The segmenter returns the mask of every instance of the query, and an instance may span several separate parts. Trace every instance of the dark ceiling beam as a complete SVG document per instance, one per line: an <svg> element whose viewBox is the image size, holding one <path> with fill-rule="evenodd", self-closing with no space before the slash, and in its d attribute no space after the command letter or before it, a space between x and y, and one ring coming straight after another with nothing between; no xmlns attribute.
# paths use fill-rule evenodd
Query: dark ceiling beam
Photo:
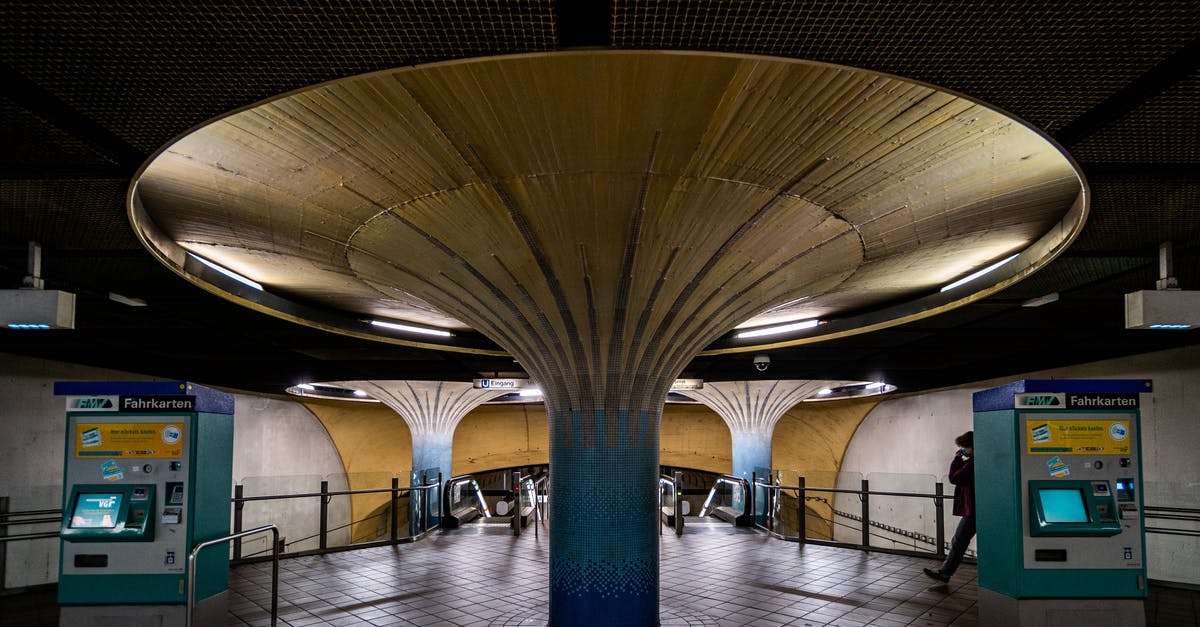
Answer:
<svg viewBox="0 0 1200 627"><path fill-rule="evenodd" d="M611 0L559 0L556 8L558 44L560 48L595 47L606 47L611 46L613 5Z"/></svg>
<svg viewBox="0 0 1200 627"><path fill-rule="evenodd" d="M1071 146L1086 138L1113 121L1127 114L1193 73L1200 67L1200 37L1193 40L1107 98L1054 133L1054 139L1064 146Z"/></svg>
<svg viewBox="0 0 1200 627"><path fill-rule="evenodd" d="M134 176L138 163L120 164L80 164L58 163L47 164L13 163L0 166L0 180L19 181L50 180L55 181L110 180L128 181Z"/></svg>
<svg viewBox="0 0 1200 627"><path fill-rule="evenodd" d="M1193 163L1082 163L1079 164L1085 175L1091 178L1118 178L1122 177L1133 178L1179 179L1191 182L1196 180L1200 165Z"/></svg>
<svg viewBox="0 0 1200 627"><path fill-rule="evenodd" d="M0 62L0 84L6 85L6 94L9 99L35 116L60 129L108 156L122 169L134 171L148 156L132 146L115 134L70 106L46 89L29 79L6 64Z"/></svg>

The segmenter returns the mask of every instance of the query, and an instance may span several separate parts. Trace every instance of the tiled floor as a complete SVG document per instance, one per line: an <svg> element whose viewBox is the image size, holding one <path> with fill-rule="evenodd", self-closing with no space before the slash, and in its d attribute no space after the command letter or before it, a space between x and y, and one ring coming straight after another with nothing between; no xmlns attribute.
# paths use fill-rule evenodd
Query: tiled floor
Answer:
<svg viewBox="0 0 1200 627"><path fill-rule="evenodd" d="M934 560L792 543L724 525L689 524L682 538L665 529L661 539L660 615L663 625L761 626L780 625L972 626L977 623L975 566L965 564L948 585L935 584L920 572ZM351 625L546 625L548 538L545 532L512 537L507 529L470 527L434 535L415 544L281 560L279 624L296 626ZM269 625L270 563L239 566L232 571L230 626ZM1146 606L1147 624L1153 627L1198 625L1200 593L1151 586ZM31 593L0 597L0 626L51 626L59 623L52 587Z"/></svg>
<svg viewBox="0 0 1200 627"><path fill-rule="evenodd" d="M868 625L969 626L977 624L975 568L965 564L949 585L936 584L923 575L920 568L934 564L932 560L809 545L804 547L722 524L689 526L681 538L667 531L661 541L660 613L663 625L828 625L849 626ZM470 528L436 535L417 544L287 560L281 564L280 624L296 625L545 625L547 620L548 537L527 532L516 539L501 529L485 531ZM229 625L265 625L268 617L270 564L237 567L232 584L234 594Z"/></svg>

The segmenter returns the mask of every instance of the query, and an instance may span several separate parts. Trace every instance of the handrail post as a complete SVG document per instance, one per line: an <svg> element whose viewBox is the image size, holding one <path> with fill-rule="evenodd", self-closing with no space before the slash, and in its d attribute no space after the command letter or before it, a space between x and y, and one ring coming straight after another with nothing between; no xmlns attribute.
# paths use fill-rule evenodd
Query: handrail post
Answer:
<svg viewBox="0 0 1200 627"><path fill-rule="evenodd" d="M243 522L243 513L244 503L242 499L244 495L244 486L241 484L236 484L234 490L234 509L233 532L236 534L242 532ZM242 551L242 543L240 537L233 541L233 559L237 560L241 559Z"/></svg>
<svg viewBox="0 0 1200 627"><path fill-rule="evenodd" d="M273 627L277 624L278 610L278 591L279 569L279 557L284 549L283 539L279 537L278 529L273 526L273 533L274 537L273 542L275 546L273 550L272 561L272 586L271 609L271 625Z"/></svg>
<svg viewBox="0 0 1200 627"><path fill-rule="evenodd" d="M805 481L805 477L801 476L798 479L798 542L803 548L806 538L806 509L805 502L806 498Z"/></svg>
<svg viewBox="0 0 1200 627"><path fill-rule="evenodd" d="M866 549L870 549L870 532L869 489L869 481L864 478L861 482L861 490L860 494L862 506L861 537L862 546Z"/></svg>
<svg viewBox="0 0 1200 627"><path fill-rule="evenodd" d="M4 583L6 580L6 552L7 542L0 542L0 591L5 589ZM7 514L9 510L10 497L3 495L0 499L0 514ZM0 525L0 536L8 536L8 525ZM3 520L8 521L7 516Z"/></svg>
<svg viewBox="0 0 1200 627"><path fill-rule="evenodd" d="M944 485L941 481L935 483L935 495L936 541L936 555L940 558L945 558L945 550L944 546L945 542L944 517Z"/></svg>
<svg viewBox="0 0 1200 627"><path fill-rule="evenodd" d="M278 617L278 574L280 549L282 544L277 525L270 524L247 531L229 535L219 538L202 542L193 547L187 558L187 595L185 601L185 627L192 627L195 604L195 589L197 557L202 549L270 530L273 536L272 543L272 579L271 626L277 625Z"/></svg>
<svg viewBox="0 0 1200 627"><path fill-rule="evenodd" d="M327 496L328 490L328 481L323 479L320 483L320 510L319 533L319 548L323 551L327 549L328 517L328 511L329 497Z"/></svg>
<svg viewBox="0 0 1200 627"><path fill-rule="evenodd" d="M678 537L683 535L684 525L682 502L683 491L682 486L682 471L676 470L673 474L674 504L675 521L675 533Z"/></svg>
<svg viewBox="0 0 1200 627"><path fill-rule="evenodd" d="M663 481L660 479L658 486L658 511L657 515L659 523L658 526L660 536L663 535L661 520L662 510L664 505L663 494Z"/></svg>
<svg viewBox="0 0 1200 627"><path fill-rule="evenodd" d="M391 483L390 514L391 518L390 531L390 539L393 543L398 541L398 509L399 487L399 477L392 477Z"/></svg>
<svg viewBox="0 0 1200 627"><path fill-rule="evenodd" d="M756 473L752 472L749 485L747 487L747 496L744 505L743 515L748 513L751 517L751 528L757 524L757 511L756 507L757 495L757 478Z"/></svg>
<svg viewBox="0 0 1200 627"><path fill-rule="evenodd" d="M439 469L437 484L437 489L430 491L438 500L438 526L442 527L445 514L449 512L448 506L443 497L443 490L444 486L443 481L443 474Z"/></svg>
<svg viewBox="0 0 1200 627"><path fill-rule="evenodd" d="M520 525L521 512L520 489L520 475L519 471L514 471L512 477L513 484L514 504L513 515L512 519L514 536L520 536L521 532Z"/></svg>
<svg viewBox="0 0 1200 627"><path fill-rule="evenodd" d="M419 508L417 512L416 531L414 537L423 533L426 529L426 514L428 507L427 496L424 487L426 484L427 474L423 471L418 474L417 486L414 490L410 491L410 503L412 498L417 497ZM410 504L410 513L413 510Z"/></svg>

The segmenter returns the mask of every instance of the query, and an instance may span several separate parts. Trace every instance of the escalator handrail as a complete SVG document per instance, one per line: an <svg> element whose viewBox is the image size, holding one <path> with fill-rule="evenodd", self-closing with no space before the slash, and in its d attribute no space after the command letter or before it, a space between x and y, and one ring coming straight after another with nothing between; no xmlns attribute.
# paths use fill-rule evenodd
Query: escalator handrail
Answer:
<svg viewBox="0 0 1200 627"><path fill-rule="evenodd" d="M477 501L475 507L484 518L490 518L491 515L478 484L472 473L453 477L443 482L443 499L442 501L445 505L447 515L452 514L451 505L451 492L455 484L469 483L472 487Z"/></svg>
<svg viewBox="0 0 1200 627"><path fill-rule="evenodd" d="M709 508L714 498L721 483L733 483L740 484L743 488L748 498L752 498L751 485L749 481L744 478L726 474L722 474L715 479L712 487L699 513L699 517L704 517L711 513Z"/></svg>

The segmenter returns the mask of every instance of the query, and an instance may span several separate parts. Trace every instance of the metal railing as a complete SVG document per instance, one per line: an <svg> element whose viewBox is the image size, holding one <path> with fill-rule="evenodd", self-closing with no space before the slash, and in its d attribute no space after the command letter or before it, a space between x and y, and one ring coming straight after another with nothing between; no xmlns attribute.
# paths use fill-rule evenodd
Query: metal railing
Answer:
<svg viewBox="0 0 1200 627"><path fill-rule="evenodd" d="M682 499L682 472L677 470L670 476L664 475L660 476L659 502L660 520L664 523L671 525L676 535L681 537L684 527L684 513L681 503L686 503Z"/></svg>
<svg viewBox="0 0 1200 627"><path fill-rule="evenodd" d="M1169 520L1200 524L1200 508L1144 506L1143 511L1144 519ZM1200 529L1183 529L1175 527L1153 527L1147 526L1143 528L1148 533L1153 533L1194 537L1200 537Z"/></svg>
<svg viewBox="0 0 1200 627"><path fill-rule="evenodd" d="M520 536L522 524L529 525L529 519L532 515L532 524L536 538L539 534L538 527L545 523L542 514L541 499L547 479L546 474L530 475L522 475L517 470L512 473L514 507L512 519L513 536Z"/></svg>
<svg viewBox="0 0 1200 627"><path fill-rule="evenodd" d="M773 485L759 478L755 477L754 488L766 493L767 502L764 507L766 524L756 520L755 525L780 537L791 539L777 530L783 493L795 493L796 502L797 530L796 541L802 544L810 543L925 556L945 557L948 546L945 537L945 514L944 501L954 497L944 494L944 483L936 482L932 493L871 490L869 480L862 479L858 489L807 486L804 476L799 476L796 485ZM935 534L931 536L872 520L871 511L871 500L872 496L924 499L932 500L935 513ZM859 522L860 541L856 543L834 541L832 537L828 540L816 539L808 537L806 520L808 515L808 502L818 502L827 505L835 518L842 518ZM814 492L832 494L857 495L861 505L859 514L838 510L828 499L810 495ZM898 540L878 534L872 534L872 529L882 531L913 540L912 551L872 546L871 541L872 536L894 542ZM935 547L933 552L918 550L917 542Z"/></svg>
<svg viewBox="0 0 1200 627"><path fill-rule="evenodd" d="M188 557L187 568L187 582L186 616L185 623L186 627L192 627L195 604L196 559L200 551L208 547L221 544L244 537L270 531L273 537L272 546L272 560L271 627L276 626L278 617L278 588L280 541L279 529L276 525L271 524L200 543L193 548Z"/></svg>
<svg viewBox="0 0 1200 627"><path fill-rule="evenodd" d="M441 482L420 486L400 487L398 478L393 477L389 488L350 490L328 490L328 481L321 481L319 491L315 492L274 495L244 496L243 485L236 485L233 500L233 530L235 534L241 532L243 523L243 510L246 503L311 498L319 498L318 532L284 543L284 548L314 539L318 539L318 549L291 552L290 556L313 555L346 550L412 542L422 538L438 527L430 525L430 519L441 515L430 511L435 501L432 497L441 490ZM345 545L331 547L328 540L330 532L340 530L379 517L382 513L351 521L331 529L329 525L329 503L333 497L340 496L369 495L367 494L390 494L387 512L389 518L388 539L363 542L351 542ZM416 533L410 536L401 536L399 526L401 498L407 497L411 498L417 494L420 504L415 527ZM241 539L233 542L233 562L257 561L262 552L244 556L242 552Z"/></svg>

